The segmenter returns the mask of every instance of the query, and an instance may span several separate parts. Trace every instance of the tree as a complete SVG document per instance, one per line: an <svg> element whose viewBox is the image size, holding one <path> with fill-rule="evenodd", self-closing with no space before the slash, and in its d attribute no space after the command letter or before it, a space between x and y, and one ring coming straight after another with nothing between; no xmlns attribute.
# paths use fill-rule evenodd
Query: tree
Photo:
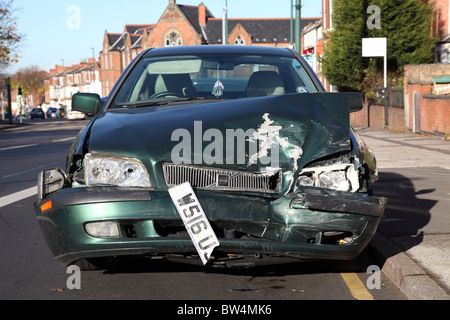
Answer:
<svg viewBox="0 0 450 320"><path fill-rule="evenodd" d="M6 68L12 63L16 63L19 57L16 53L17 47L22 37L22 35L18 32L17 28L17 24L13 15L14 11L13 6L13 0L0 0L0 70Z"/></svg>
<svg viewBox="0 0 450 320"><path fill-rule="evenodd" d="M33 99L33 106L35 107L40 104L45 100L45 89L44 80L47 76L47 72L43 71L37 66L30 66L32 67L23 68L18 71L12 78L12 83L13 87L17 90L18 86L22 88L23 96L32 95Z"/></svg>
<svg viewBox="0 0 450 320"><path fill-rule="evenodd" d="M381 29L371 29L368 36L373 37L387 37L387 48L388 70L396 73L403 74L403 69L406 64L421 64L432 63L434 59L434 49L437 43L438 38L432 30L433 12L433 7L432 3L428 4L420 0L377 0L372 2L381 8Z"/></svg>
<svg viewBox="0 0 450 320"><path fill-rule="evenodd" d="M324 50L323 69L324 75L332 84L336 85L339 91L362 91L362 82L364 78L364 71L367 66L367 61L362 56L362 38L367 37L367 29L365 24L365 20L367 4L367 0L334 0L333 26L333 30L326 36L328 40Z"/></svg>
<svg viewBox="0 0 450 320"><path fill-rule="evenodd" d="M369 5L377 5L381 11L381 23L379 29L375 28L369 29L366 23L372 13L366 13L370 1L364 0L334 0L333 29L328 37L329 41L325 48L325 55L323 63L324 75L331 83L337 85L339 91L358 91L364 93L371 90L375 84L380 84L383 71L383 58L362 58L362 37L387 37L388 83L401 83L400 79L403 75L403 69L406 64L420 64L433 62L434 55L433 51L437 42L437 38L434 34L431 27L433 18L432 5L419 0L371 0Z"/></svg>

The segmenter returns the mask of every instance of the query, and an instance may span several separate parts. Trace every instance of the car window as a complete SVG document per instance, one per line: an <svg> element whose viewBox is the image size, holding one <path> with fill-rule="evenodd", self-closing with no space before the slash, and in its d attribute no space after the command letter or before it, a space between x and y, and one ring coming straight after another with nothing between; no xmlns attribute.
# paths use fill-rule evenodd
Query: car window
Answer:
<svg viewBox="0 0 450 320"><path fill-rule="evenodd" d="M136 104L179 100L196 98L205 99L237 99L241 98L280 95L285 93L318 92L317 88L307 72L299 61L294 56L270 55L207 53L209 54L150 56L142 58L127 78L117 94L110 108L121 108L135 106Z"/></svg>

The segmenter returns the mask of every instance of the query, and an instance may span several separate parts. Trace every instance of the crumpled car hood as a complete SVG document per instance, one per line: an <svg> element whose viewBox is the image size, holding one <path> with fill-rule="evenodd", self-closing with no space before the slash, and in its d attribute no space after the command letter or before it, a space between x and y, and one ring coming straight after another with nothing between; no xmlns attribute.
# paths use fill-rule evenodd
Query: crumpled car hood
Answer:
<svg viewBox="0 0 450 320"><path fill-rule="evenodd" d="M351 149L349 122L349 100L352 94L340 93L304 93L279 96L212 102L192 103L180 105L113 110L101 114L92 125L89 143L89 151L128 156L140 159L148 169L150 175L155 176L156 163L173 162L173 150L180 150L182 144L191 146L191 153L183 155L185 160L189 158L192 165L215 167L254 172L264 172L268 170L282 170L285 188L287 188L300 169L310 162L328 155ZM249 147L249 143L255 137L249 135L246 139L245 161L238 157L237 143L234 143L234 151L226 148L230 138L227 133L232 132L236 133L238 129L251 133L262 133L272 144L266 145L259 140L257 152ZM279 147L277 161L266 161L275 159L272 155L274 145ZM216 160L223 156L223 161L212 162L205 155L214 155ZM157 188L159 183L163 189L163 181L152 181ZM190 134L190 141L186 140L186 135L178 135L173 133Z"/></svg>

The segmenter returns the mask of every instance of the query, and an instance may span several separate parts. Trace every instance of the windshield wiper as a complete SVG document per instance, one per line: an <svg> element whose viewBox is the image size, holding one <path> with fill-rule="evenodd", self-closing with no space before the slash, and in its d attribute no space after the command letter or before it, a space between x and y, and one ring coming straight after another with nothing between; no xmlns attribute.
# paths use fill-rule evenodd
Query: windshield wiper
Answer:
<svg viewBox="0 0 450 320"><path fill-rule="evenodd" d="M156 106L165 105L169 103L171 101L163 100L157 100L155 101L147 101L143 102L135 103L129 106L130 107L136 108L152 106Z"/></svg>
<svg viewBox="0 0 450 320"><path fill-rule="evenodd" d="M153 106L157 106L164 105L181 102L190 101L195 101L216 100L221 100L216 98L198 97L187 97L185 98L181 98L162 100L148 101L138 102L140 103L135 103L129 106L135 108Z"/></svg>

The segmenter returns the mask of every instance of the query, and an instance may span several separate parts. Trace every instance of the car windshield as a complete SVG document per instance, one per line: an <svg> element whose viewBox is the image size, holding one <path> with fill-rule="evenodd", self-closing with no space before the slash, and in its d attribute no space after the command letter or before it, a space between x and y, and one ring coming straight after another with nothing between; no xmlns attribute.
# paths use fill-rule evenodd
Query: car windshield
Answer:
<svg viewBox="0 0 450 320"><path fill-rule="evenodd" d="M279 95L287 93L296 93L317 92L318 89L302 65L294 56L259 54L210 53L202 54L151 56L143 57L134 68L118 92L110 108L122 108L155 105L176 101L181 101L199 99L234 99L252 97Z"/></svg>

